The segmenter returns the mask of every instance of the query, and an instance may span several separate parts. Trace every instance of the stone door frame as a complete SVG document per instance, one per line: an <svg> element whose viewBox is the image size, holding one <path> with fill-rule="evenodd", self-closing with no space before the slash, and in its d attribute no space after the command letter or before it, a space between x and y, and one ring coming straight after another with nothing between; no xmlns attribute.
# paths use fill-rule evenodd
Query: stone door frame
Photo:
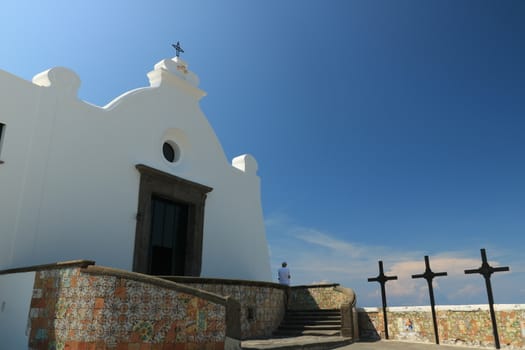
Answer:
<svg viewBox="0 0 525 350"><path fill-rule="evenodd" d="M153 196L164 198L171 201L185 203L189 206L188 219L188 230L186 244L186 251L184 275L199 277L201 272L205 202L207 195L214 188L199 184L139 163L136 167L140 174L139 194L133 263L133 271L148 274L150 270L150 242L152 211L151 205Z"/></svg>

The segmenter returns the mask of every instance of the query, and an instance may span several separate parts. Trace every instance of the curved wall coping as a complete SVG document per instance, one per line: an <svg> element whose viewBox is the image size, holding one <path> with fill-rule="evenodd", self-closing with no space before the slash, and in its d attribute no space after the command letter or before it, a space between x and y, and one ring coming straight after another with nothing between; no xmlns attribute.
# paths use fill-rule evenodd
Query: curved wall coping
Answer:
<svg viewBox="0 0 525 350"><path fill-rule="evenodd" d="M91 265L95 265L95 261L87 260L71 260L73 261L56 262L47 264L35 265L24 267L15 268L3 270L0 270L0 275L28 272L47 270L76 267L85 268Z"/></svg>
<svg viewBox="0 0 525 350"><path fill-rule="evenodd" d="M349 303L352 307L355 307L356 303L356 295L354 290L353 289L344 287L336 286L335 289L338 292L342 293L346 295L351 299Z"/></svg>
<svg viewBox="0 0 525 350"><path fill-rule="evenodd" d="M228 301L232 297L226 297L213 293L187 286L179 283L154 276L148 275L107 267L95 266L95 262L90 260L74 260L68 261L45 264L2 270L0 270L0 275L29 272L35 272L49 270L73 268L80 268L82 272L94 275L100 275L120 277L139 282L146 283L174 290L196 296L222 305L227 306Z"/></svg>
<svg viewBox="0 0 525 350"><path fill-rule="evenodd" d="M436 310L441 311L465 311L489 311L489 304L477 304L475 305L436 305ZM396 307L387 307L386 310L392 312L431 312L431 306L398 306ZM525 304L494 304L495 311L521 310L525 310ZM356 309L360 312L379 312L383 309L379 307L361 307Z"/></svg>
<svg viewBox="0 0 525 350"><path fill-rule="evenodd" d="M293 289L306 288L327 288L336 287L340 286L340 284L334 283L332 284L321 284L303 285L292 286L289 288Z"/></svg>
<svg viewBox="0 0 525 350"><path fill-rule="evenodd" d="M263 281L242 280L232 279L213 278L184 276L158 276L158 277L166 280L175 282L180 283L193 283L212 284L235 285L262 287L273 288L285 290L290 287L276 283Z"/></svg>

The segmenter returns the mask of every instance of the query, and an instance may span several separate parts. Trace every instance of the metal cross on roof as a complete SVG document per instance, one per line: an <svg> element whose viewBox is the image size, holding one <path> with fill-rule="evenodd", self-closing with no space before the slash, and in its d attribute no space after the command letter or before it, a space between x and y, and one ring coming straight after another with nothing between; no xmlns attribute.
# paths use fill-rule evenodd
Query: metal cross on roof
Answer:
<svg viewBox="0 0 525 350"><path fill-rule="evenodd" d="M382 303L383 309L384 326L385 332L385 339L389 339L388 329L387 314L386 309L387 305L386 298L386 290L385 285L387 281L392 280L397 280L398 276L385 276L383 268L383 262L379 260L379 275L374 278L368 278L368 282L379 282L381 286Z"/></svg>
<svg viewBox="0 0 525 350"><path fill-rule="evenodd" d="M180 53L184 53L184 51L180 45L179 41L178 40L176 44L172 44L172 46L176 51L176 57L179 57L180 55Z"/></svg>
<svg viewBox="0 0 525 350"><path fill-rule="evenodd" d="M495 343L496 349L500 349L500 344L494 308L494 301L491 284L490 278L492 273L496 272L509 271L509 267L494 267L490 266L487 260L486 251L484 248L481 249L482 265L480 268L476 269L464 270L465 274L471 274L478 273L482 275L485 279L486 286L488 297L491 319L493 327L493 332Z"/></svg>
<svg viewBox="0 0 525 350"><path fill-rule="evenodd" d="M418 278L425 278L427 282L429 290L431 307L433 322L434 328L435 340L436 344L439 344L439 340L437 322L436 314L435 309L435 302L432 282L433 278L440 276L447 276L447 272L443 272L435 273L431 270L428 256L424 256L425 262L425 272L422 274L411 275L413 279Z"/></svg>

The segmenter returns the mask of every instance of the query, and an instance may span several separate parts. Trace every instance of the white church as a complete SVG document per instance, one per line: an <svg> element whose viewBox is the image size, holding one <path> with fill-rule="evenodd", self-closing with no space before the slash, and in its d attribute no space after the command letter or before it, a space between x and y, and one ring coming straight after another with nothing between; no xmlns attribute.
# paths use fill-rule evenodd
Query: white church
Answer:
<svg viewBox="0 0 525 350"><path fill-rule="evenodd" d="M198 88L199 80L180 57L160 61L148 75L150 86L128 91L102 108L78 99L77 93L81 80L73 71L60 67L37 74L30 82L0 70L0 270L78 259L94 260L97 264L146 274L213 277L270 281L271 275L260 195L260 179L257 174L257 162L251 155L240 155L229 162L216 135L198 105L205 92Z"/></svg>

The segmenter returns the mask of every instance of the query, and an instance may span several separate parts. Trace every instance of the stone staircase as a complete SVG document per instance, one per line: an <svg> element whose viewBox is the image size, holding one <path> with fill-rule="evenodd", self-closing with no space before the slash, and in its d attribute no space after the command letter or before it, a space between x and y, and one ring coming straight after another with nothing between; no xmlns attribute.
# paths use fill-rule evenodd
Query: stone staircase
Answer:
<svg viewBox="0 0 525 350"><path fill-rule="evenodd" d="M327 285L321 285L295 286L290 288L286 312L280 326L275 330L270 338L250 339L242 341L241 346L243 350L326 350L339 348L352 343L357 339L354 326L356 322L355 305L355 293L350 289L341 287L337 284Z"/></svg>
<svg viewBox="0 0 525 350"><path fill-rule="evenodd" d="M284 318L278 329L273 334L274 337L286 337L309 336L340 336L341 332L341 314L339 309L319 309L315 310L287 310Z"/></svg>

